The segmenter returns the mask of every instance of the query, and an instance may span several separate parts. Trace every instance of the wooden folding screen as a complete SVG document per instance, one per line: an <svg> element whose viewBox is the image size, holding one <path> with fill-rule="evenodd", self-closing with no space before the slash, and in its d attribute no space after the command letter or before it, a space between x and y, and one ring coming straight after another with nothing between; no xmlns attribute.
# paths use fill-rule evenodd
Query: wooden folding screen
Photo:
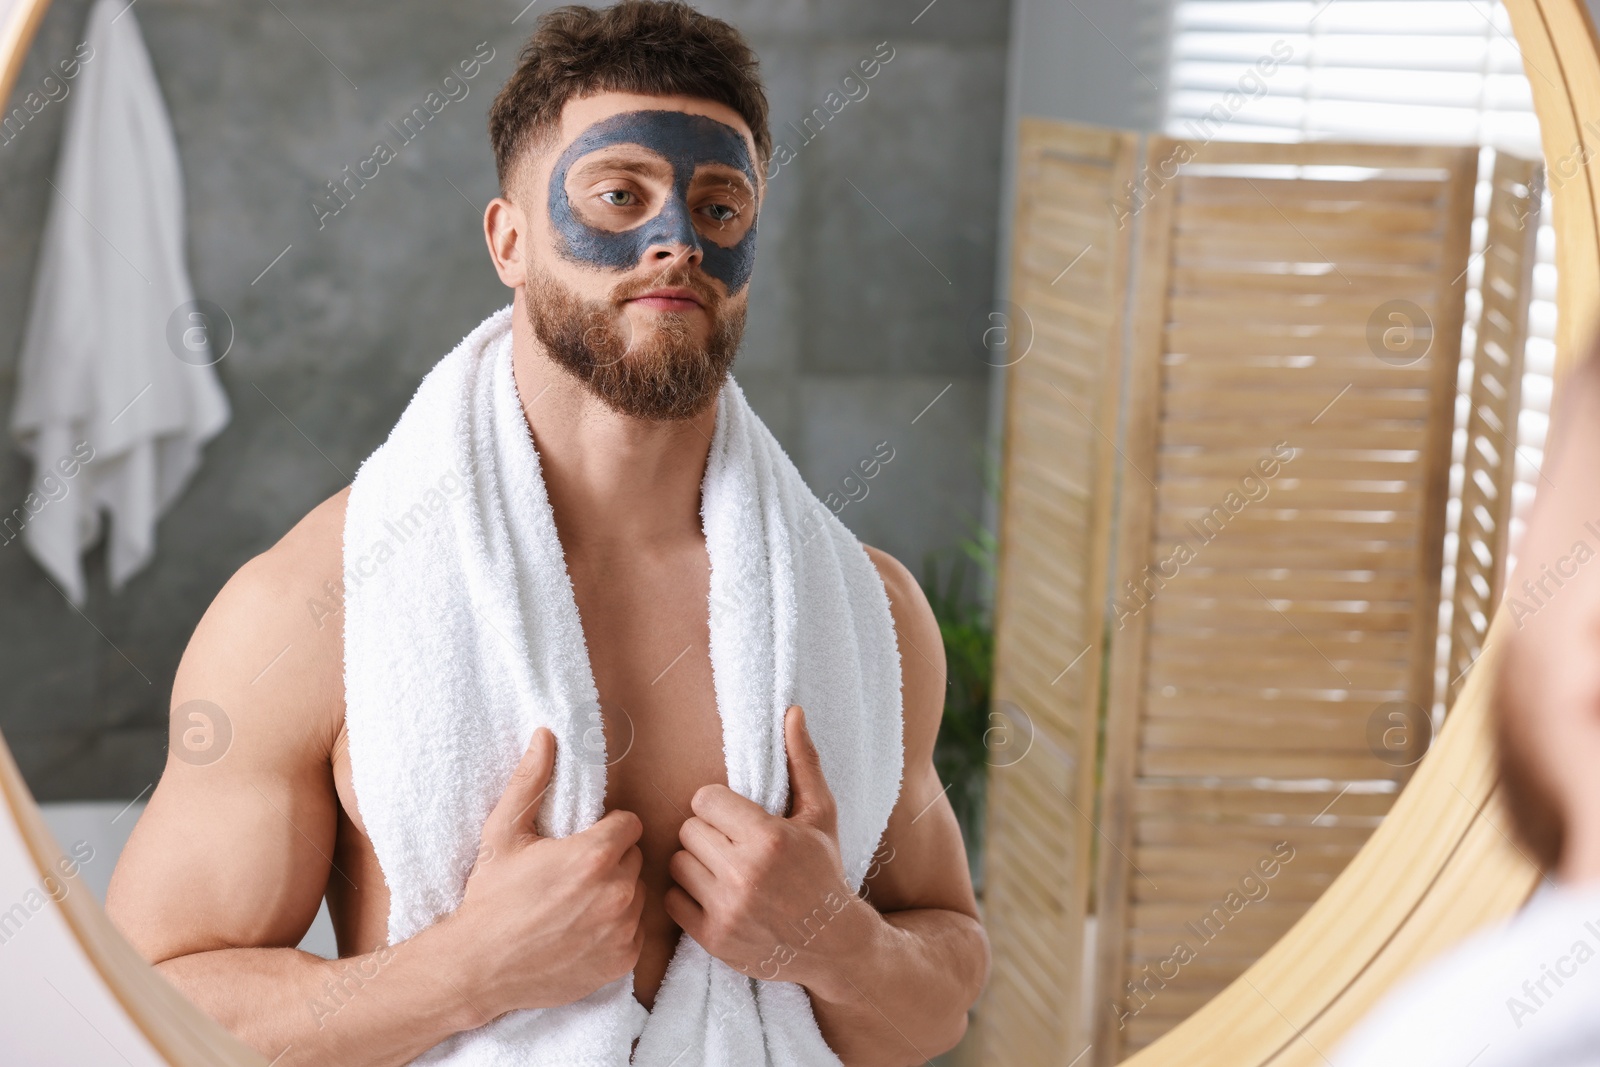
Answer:
<svg viewBox="0 0 1600 1067"><path fill-rule="evenodd" d="M1020 133L1011 305L995 323L1009 332L996 632L985 903L995 966L978 1019L984 1063L1068 1067L1089 1042L1081 1015L1084 924L1090 873L1097 709L1100 686L1111 467L1107 461L1116 422L1112 357L1121 334L1126 240L1106 206L1134 177L1134 136L1024 119Z"/></svg>
<svg viewBox="0 0 1600 1067"><path fill-rule="evenodd" d="M1417 719L1432 703L1446 494L1477 149L1333 144L1207 144L1150 138L1135 227L1128 410L1115 557L1102 821L1107 844L1098 851L1094 1062L1111 1064L1156 1038L1232 981L1306 910L1374 829L1419 753Z"/></svg>
<svg viewBox="0 0 1600 1067"><path fill-rule="evenodd" d="M1452 707L1468 672L1482 650L1490 619L1503 591L1515 476L1518 421L1537 235L1541 218L1540 163L1501 153L1496 154L1483 255L1482 306L1477 328L1465 445L1445 704Z"/></svg>

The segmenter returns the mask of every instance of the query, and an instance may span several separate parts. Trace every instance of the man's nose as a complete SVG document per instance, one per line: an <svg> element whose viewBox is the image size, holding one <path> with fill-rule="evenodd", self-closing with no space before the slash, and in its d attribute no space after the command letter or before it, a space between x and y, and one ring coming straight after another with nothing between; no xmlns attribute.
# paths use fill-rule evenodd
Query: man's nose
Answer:
<svg viewBox="0 0 1600 1067"><path fill-rule="evenodd" d="M660 266L672 260L679 260L691 266L699 266L703 257L703 251L698 244L688 245L681 243L675 243L670 245L662 244L653 245L647 253L647 259L655 265Z"/></svg>
<svg viewBox="0 0 1600 1067"><path fill-rule="evenodd" d="M657 265L679 258L692 265L699 265L704 255L699 236L692 223L687 203L680 198L672 197L667 200L658 214L647 225L645 260Z"/></svg>

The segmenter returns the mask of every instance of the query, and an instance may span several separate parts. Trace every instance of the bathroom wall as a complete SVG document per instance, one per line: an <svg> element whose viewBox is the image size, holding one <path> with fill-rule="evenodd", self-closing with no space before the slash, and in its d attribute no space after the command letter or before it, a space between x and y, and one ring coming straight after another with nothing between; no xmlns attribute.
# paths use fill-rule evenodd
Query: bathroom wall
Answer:
<svg viewBox="0 0 1600 1067"><path fill-rule="evenodd" d="M198 294L226 310L237 337L218 369L235 411L231 426L208 448L201 474L160 526L158 559L118 596L108 593L101 552L90 558L91 598L80 615L52 588L18 542L0 548L0 729L41 799L135 798L157 778L163 761L170 682L193 625L230 574L348 480L385 435L428 367L506 296L484 254L478 219L495 186L483 115L544 2L391 2L140 0L135 11L168 101L185 169L190 265ZM840 515L865 540L894 554L920 573L923 553L952 548L982 515L981 459L990 385L981 347L972 340L994 293L1008 30L1008 0L718 0L700 6L741 26L763 56L776 138L793 152L774 177L763 216L750 322L735 375L820 496L830 492L885 440L895 456ZM31 280L67 99L47 106L0 150L0 416L8 422ZM328 181L359 159L483 41L495 52L465 99L449 104L335 215L319 217L311 205ZM55 0L7 110L80 41L87 2ZM29 472L22 455L0 448L0 513L21 504ZM841 83L863 60L885 56L864 94Z"/></svg>

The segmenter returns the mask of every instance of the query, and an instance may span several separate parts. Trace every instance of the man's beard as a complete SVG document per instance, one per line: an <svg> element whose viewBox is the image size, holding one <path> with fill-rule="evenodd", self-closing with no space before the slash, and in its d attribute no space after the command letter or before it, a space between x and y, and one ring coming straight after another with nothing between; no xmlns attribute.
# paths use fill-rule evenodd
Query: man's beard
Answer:
<svg viewBox="0 0 1600 1067"><path fill-rule="evenodd" d="M589 387L591 392L621 414L648 420L685 420L700 414L716 397L735 358L745 322L744 304L729 307L704 274L693 268L669 272L618 287L609 299L594 302L578 296L548 272L534 268L526 290L527 313L535 335L552 358ZM654 312L654 330L633 337L622 302L649 290L668 287L690 289L699 297L711 323L711 334L703 345L697 341L687 313Z"/></svg>

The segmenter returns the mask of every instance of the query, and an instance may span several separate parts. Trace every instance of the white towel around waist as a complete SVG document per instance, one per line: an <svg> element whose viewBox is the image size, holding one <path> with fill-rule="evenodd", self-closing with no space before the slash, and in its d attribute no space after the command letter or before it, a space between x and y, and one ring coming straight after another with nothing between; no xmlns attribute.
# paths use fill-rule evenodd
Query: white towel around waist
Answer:
<svg viewBox="0 0 1600 1067"><path fill-rule="evenodd" d="M586 828L602 815L607 760L593 758L600 705L579 615L537 455L514 382L510 306L491 315L430 371L385 443L361 466L350 492L344 536L346 711L354 794L390 890L389 943L408 938L458 907L486 818L537 727L549 727L558 741L557 768L537 821L540 832L557 837ZM775 814L785 811L789 791L782 719L787 705L802 704L839 812L839 847L853 889L858 889L898 796L903 763L900 656L884 584L858 540L818 501L730 375L722 391L700 499L710 565L710 650L729 786ZM454 1036L413 1062L464 1067L571 1065L662 1067L832 1067L840 1062L823 1040L804 989L792 983L757 981L714 959L687 936L681 939L650 1013L635 1000L631 975L570 1006L512 1012L479 1029Z"/></svg>

